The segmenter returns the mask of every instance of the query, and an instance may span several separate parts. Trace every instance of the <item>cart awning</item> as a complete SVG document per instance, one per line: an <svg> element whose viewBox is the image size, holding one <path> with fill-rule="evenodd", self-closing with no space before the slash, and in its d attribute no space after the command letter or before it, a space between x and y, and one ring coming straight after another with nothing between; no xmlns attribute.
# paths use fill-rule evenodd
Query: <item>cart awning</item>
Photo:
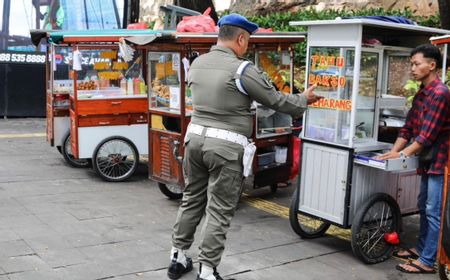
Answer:
<svg viewBox="0 0 450 280"><path fill-rule="evenodd" d="M36 37L36 40L39 40L47 35L49 42L57 44L67 43L94 42L118 42L120 38L129 38L133 37L135 42L144 41L153 41L155 38L160 37L169 36L175 32L171 30L146 30L124 29L114 29L110 30L92 30L70 31L57 31L35 30L31 33Z"/></svg>

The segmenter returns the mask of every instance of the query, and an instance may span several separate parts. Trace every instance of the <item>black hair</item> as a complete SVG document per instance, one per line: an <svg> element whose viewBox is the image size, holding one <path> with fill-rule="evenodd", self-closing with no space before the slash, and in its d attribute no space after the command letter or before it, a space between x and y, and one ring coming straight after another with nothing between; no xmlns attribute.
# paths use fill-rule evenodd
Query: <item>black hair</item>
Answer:
<svg viewBox="0 0 450 280"><path fill-rule="evenodd" d="M410 54L411 57L419 53L421 53L425 58L432 59L436 62L436 68L438 69L442 68L442 56L440 51L439 48L434 45L430 44L422 44L413 49Z"/></svg>
<svg viewBox="0 0 450 280"><path fill-rule="evenodd" d="M221 40L226 41L232 40L236 38L240 33L244 30L236 26L228 25L222 25L219 30L218 38Z"/></svg>

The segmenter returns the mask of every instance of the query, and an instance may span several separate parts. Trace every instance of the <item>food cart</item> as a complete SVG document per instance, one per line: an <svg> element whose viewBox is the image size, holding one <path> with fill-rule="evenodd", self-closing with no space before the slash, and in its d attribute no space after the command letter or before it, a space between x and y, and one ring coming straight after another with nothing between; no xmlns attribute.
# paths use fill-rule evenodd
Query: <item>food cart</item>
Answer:
<svg viewBox="0 0 450 280"><path fill-rule="evenodd" d="M379 161L373 157L391 148L391 143L379 141L380 133L387 123L401 120L407 111L407 96L403 89L409 78L409 53L413 47L428 42L430 36L437 34L449 34L450 31L412 25L392 23L369 19L339 19L320 21L291 22L291 25L304 26L308 28L306 85L317 84L316 93L325 98L309 106L303 121L301 160L298 189L294 194L290 208L290 222L293 230L303 238L315 238L323 235L331 224L344 228L351 228L351 244L354 255L366 263L382 262L390 256L394 245L387 240L385 234L400 232L401 226L401 216L417 213L417 197L420 187L420 177L416 175L417 159L413 157Z"/></svg>
<svg viewBox="0 0 450 280"><path fill-rule="evenodd" d="M69 78L69 73L70 69L68 61L71 51L69 46L60 46L50 45L47 49L47 56L52 57L54 62L46 64L47 87L46 96L46 118L47 124L46 128L47 140L51 146L55 146L69 164L74 167L86 167L90 165L90 161L83 159L74 159L71 148L70 127L69 96L74 84Z"/></svg>
<svg viewBox="0 0 450 280"><path fill-rule="evenodd" d="M447 247L448 245L448 236L450 236L449 228L448 226L450 217L448 216L450 204L449 200L448 191L449 180L450 158L449 154L449 159L447 164L444 183L443 199L443 203L442 220L440 238L438 252L438 261L439 273L440 279L445 280L450 279L450 248L445 249L443 241L444 235L447 239ZM441 80L444 81L448 85L449 81L448 76L448 67L447 63L448 55L448 45L450 42L450 35L444 35L442 36L432 37L430 42L441 48L443 56L443 63ZM450 145L450 138L449 143Z"/></svg>
<svg viewBox="0 0 450 280"><path fill-rule="evenodd" d="M171 199L181 198L184 185L182 170L183 141L192 110L191 93L186 83L187 74L190 63L195 57L208 51L217 42L217 34L209 33L173 33L173 34L136 47L145 50L146 60L146 77L149 84L149 149L150 153L149 164L149 178L158 182L160 190ZM280 182L287 182L292 162L290 154L291 146L291 128L292 122L290 117L270 111L259 104L255 104L253 109L254 119L253 141L257 144L257 152L253 165L253 174L248 182L255 188L266 186L271 186L272 190L276 190L276 184ZM299 33L259 33L251 36L248 51L248 58L252 60L265 71L279 89L286 94L291 94L294 90L293 70L294 66L293 61L294 56L293 45L304 40L304 35ZM138 43L140 42L129 36L128 41Z"/></svg>
<svg viewBox="0 0 450 280"><path fill-rule="evenodd" d="M119 55L119 40L126 36L143 36L156 35L160 33L144 30L93 30L83 31L53 32L49 34L49 40L52 44L52 48L65 46L70 49L71 68L68 72L70 78L64 81L53 79L51 84L61 85L70 93L69 101L71 150L74 158L92 161L93 168L102 179L109 181L122 181L128 179L135 171L139 162L139 155L148 155L148 138L141 136L147 134L148 127L147 106L147 90L144 78L143 65L145 60L141 51L137 50L127 61ZM56 62L56 56L52 56L50 61Z"/></svg>

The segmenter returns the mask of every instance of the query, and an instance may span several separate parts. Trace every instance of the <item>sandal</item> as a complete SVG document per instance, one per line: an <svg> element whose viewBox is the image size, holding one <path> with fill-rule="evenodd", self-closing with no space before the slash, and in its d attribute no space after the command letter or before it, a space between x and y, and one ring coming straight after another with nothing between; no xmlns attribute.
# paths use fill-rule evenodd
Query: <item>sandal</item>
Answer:
<svg viewBox="0 0 450 280"><path fill-rule="evenodd" d="M410 249L406 248L402 249L402 250L407 252L410 254L406 255L398 255L399 251L394 252L392 255L395 257L407 260L413 259L414 260L419 258L419 255L415 253L415 252Z"/></svg>
<svg viewBox="0 0 450 280"><path fill-rule="evenodd" d="M400 264L396 266L396 269L404 273L415 274L433 274L437 272L433 269L431 270L427 270L422 267L411 262L403 264L414 268L418 270L414 271L411 271L406 269L400 265Z"/></svg>

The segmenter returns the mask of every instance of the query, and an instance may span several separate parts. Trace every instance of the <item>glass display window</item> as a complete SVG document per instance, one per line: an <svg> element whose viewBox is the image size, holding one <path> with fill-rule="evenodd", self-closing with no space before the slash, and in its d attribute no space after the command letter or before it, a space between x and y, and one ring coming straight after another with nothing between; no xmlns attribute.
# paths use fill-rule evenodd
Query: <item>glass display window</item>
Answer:
<svg viewBox="0 0 450 280"><path fill-rule="evenodd" d="M56 108L69 108L69 95L73 93L73 81L70 77L70 72L69 55L71 52L71 47L52 47L49 52L50 72L49 74L51 78L48 85L49 86L48 90L50 90L54 96L53 101L53 106Z"/></svg>
<svg viewBox="0 0 450 280"><path fill-rule="evenodd" d="M291 94L292 92L291 82L292 78L292 58L289 51L257 50L255 54L256 66L264 72L268 79L278 91L284 94ZM291 116L283 113L277 112L260 104L256 104L256 114L257 118L256 127L257 136L258 138L273 136L274 134L289 133L292 131L292 120Z"/></svg>
<svg viewBox="0 0 450 280"><path fill-rule="evenodd" d="M117 49L80 49L81 57L81 70L77 72L77 88L78 98L81 99L96 97L109 97L113 98L117 97L147 95L147 86L143 78L142 71L142 52L138 50L135 51L133 59L128 62L124 61L119 55Z"/></svg>
<svg viewBox="0 0 450 280"><path fill-rule="evenodd" d="M358 140L374 137L375 107L379 72L379 53L362 51L361 56L359 86L356 108L355 123L355 139Z"/></svg>
<svg viewBox="0 0 450 280"><path fill-rule="evenodd" d="M394 96L402 97L406 98L407 102L406 108L410 108L412 103L412 99L416 93L419 87L420 83L415 81L414 80L411 75L411 65L409 53L404 53L402 54L387 54L387 94Z"/></svg>
<svg viewBox="0 0 450 280"><path fill-rule="evenodd" d="M348 146L349 142L351 111L353 106L352 101L352 94L353 84L351 80L353 76L354 58L354 49L334 47L312 47L309 51L307 80L308 86L316 85L315 92L318 95L324 96L324 98L309 106L306 116L304 132L306 137L309 138Z"/></svg>
<svg viewBox="0 0 450 280"><path fill-rule="evenodd" d="M356 142L374 138L375 126L376 99L378 88L378 81L380 62L380 53L376 51L362 51L361 56L358 94L355 99L357 104L353 104L353 98L352 93L355 82L354 80L355 50L351 48L327 47L312 47L310 51L309 61L308 86L316 85L315 93L325 97L309 106L305 126L305 136L317 140L349 146L351 138ZM355 115L354 126L355 135L350 135L351 115L352 110L356 111Z"/></svg>
<svg viewBox="0 0 450 280"><path fill-rule="evenodd" d="M151 84L150 90L151 94L149 105L151 109L155 109L179 113L181 104L180 93L181 95L181 64L183 63L180 58L180 54L177 52L148 52L148 79ZM189 95L186 99L189 103L190 94L190 90L188 88L185 93Z"/></svg>

